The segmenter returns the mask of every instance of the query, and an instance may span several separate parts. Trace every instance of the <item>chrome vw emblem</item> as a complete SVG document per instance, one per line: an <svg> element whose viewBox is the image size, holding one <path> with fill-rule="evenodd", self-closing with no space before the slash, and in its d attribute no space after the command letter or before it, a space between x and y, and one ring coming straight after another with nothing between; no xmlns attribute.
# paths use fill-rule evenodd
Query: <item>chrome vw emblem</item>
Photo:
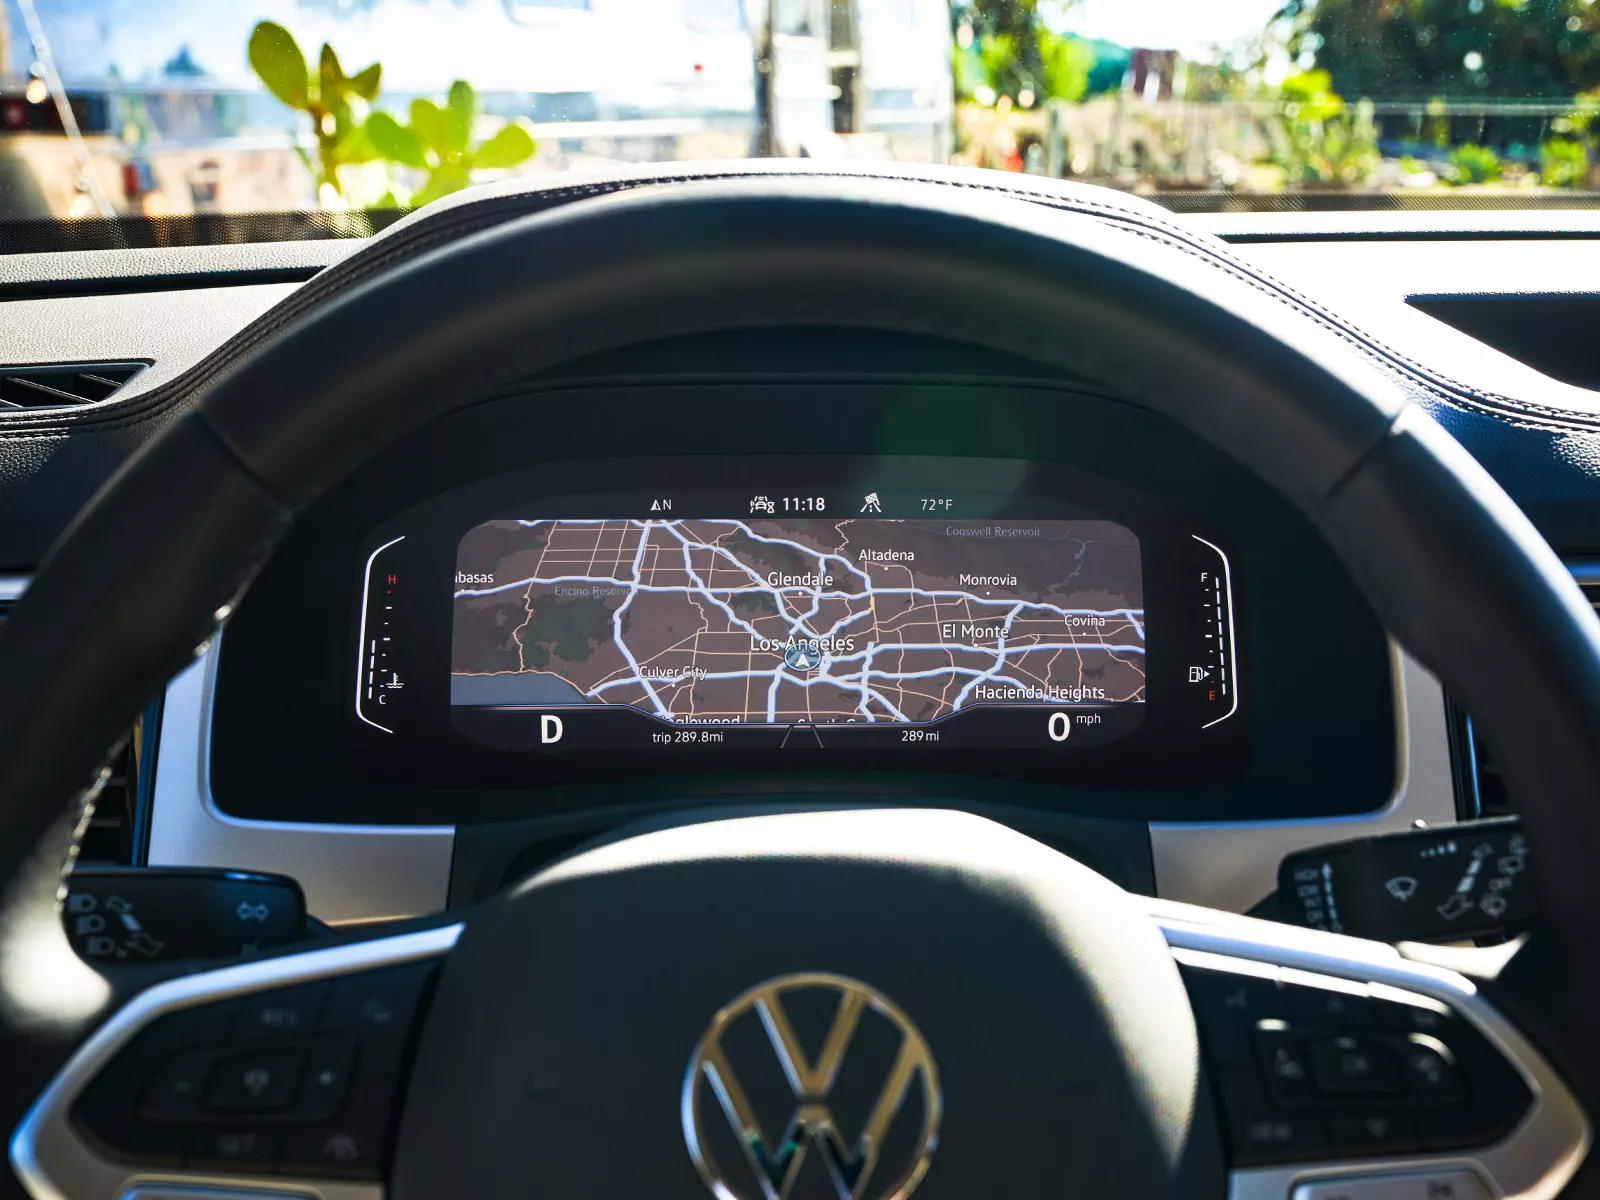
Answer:
<svg viewBox="0 0 1600 1200"><path fill-rule="evenodd" d="M861 982L827 973L798 973L773 979L748 990L718 1012L693 1053L682 1089L681 1116L690 1154L705 1183L720 1200L787 1200L809 1155L819 1156L840 1200L903 1200L916 1188L928 1170L937 1143L942 1105L936 1067L925 1039L902 1010L880 992ZM828 1101L865 1015L871 1013L889 1022L899 1034L899 1048L853 1143L836 1121ZM768 1137L725 1049L724 1034L744 1016L757 1016L792 1092L794 1107L786 1126L775 1140ZM807 1054L783 1004L786 994L819 990L836 994L838 1003L828 1032L814 1061ZM920 1089L921 1121L910 1151L900 1162L879 1161L887 1133L915 1087ZM709 1145L710 1122L725 1121L747 1160L749 1171L730 1172L713 1158Z"/></svg>

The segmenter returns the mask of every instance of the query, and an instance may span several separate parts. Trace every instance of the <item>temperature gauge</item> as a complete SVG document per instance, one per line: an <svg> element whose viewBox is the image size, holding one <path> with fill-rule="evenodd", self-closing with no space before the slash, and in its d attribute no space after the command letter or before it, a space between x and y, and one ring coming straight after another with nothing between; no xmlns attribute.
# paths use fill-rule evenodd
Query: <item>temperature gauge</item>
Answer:
<svg viewBox="0 0 1600 1200"><path fill-rule="evenodd" d="M1200 692L1201 709L1205 716L1201 728L1208 728L1226 721L1238 712L1240 684L1235 635L1231 565L1225 552L1215 544L1197 535L1191 535L1197 544L1192 577L1195 601L1198 605L1202 637L1198 651L1188 670L1187 684Z"/></svg>
<svg viewBox="0 0 1600 1200"><path fill-rule="evenodd" d="M357 645L355 713L362 722L385 733L394 733L388 710L397 703L405 683L396 668L392 638L396 629L401 576L397 546L406 539L402 536L380 545L367 559L363 584L361 619Z"/></svg>

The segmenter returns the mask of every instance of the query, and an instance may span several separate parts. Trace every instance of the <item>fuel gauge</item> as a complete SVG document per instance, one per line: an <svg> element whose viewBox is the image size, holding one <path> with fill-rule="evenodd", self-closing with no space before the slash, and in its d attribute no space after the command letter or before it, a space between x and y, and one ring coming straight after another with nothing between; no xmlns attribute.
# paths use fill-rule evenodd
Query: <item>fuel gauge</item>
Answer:
<svg viewBox="0 0 1600 1200"><path fill-rule="evenodd" d="M1203 730L1226 721L1238 712L1240 686L1235 639L1233 592L1230 561L1223 549L1198 535L1191 535L1197 544L1191 574L1194 602L1198 604L1202 637L1195 659L1189 667L1187 681L1191 688L1199 692L1200 708L1204 716Z"/></svg>

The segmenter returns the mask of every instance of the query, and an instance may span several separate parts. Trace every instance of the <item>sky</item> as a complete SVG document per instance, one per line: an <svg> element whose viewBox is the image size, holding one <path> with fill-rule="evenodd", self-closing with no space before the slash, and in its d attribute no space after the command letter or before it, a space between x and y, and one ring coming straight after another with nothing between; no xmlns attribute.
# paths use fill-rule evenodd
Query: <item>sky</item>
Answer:
<svg viewBox="0 0 1600 1200"><path fill-rule="evenodd" d="M1281 5L1281 0L1079 0L1059 24L1064 30L1129 46L1156 49L1176 49L1193 58L1204 58L1211 46L1229 47L1260 32Z"/></svg>

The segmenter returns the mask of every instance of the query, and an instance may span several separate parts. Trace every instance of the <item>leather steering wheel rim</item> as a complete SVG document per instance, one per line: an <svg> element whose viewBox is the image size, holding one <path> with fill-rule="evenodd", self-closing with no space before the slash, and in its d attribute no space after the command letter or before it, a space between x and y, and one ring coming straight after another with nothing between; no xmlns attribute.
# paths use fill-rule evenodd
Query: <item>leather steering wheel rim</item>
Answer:
<svg viewBox="0 0 1600 1200"><path fill-rule="evenodd" d="M1408 398L1401 381L1345 337L1205 256L1078 216L903 181L752 179L672 185L582 202L490 229L396 267L289 325L223 377L116 476L64 534L0 636L0 872L10 933L0 948L0 1060L33 1064L13 1080L36 1091L82 1030L43 1040L29 1018L30 966L66 949L55 922L56 868L106 750L145 700L212 636L296 512L400 434L513 380L628 344L719 329L788 325L863 327L940 336L1009 353L1110 384L1123 399L1172 418L1243 462L1310 518L1355 577L1388 629L1466 703L1496 752L1540 860L1541 922L1492 991L1591 1107L1600 1099L1600 1054L1586 1035L1587 953L1600 923L1600 811L1587 802L1600 788L1600 623L1544 540L1486 472ZM20 1112L5 1095L0 1116L8 1126Z"/></svg>

